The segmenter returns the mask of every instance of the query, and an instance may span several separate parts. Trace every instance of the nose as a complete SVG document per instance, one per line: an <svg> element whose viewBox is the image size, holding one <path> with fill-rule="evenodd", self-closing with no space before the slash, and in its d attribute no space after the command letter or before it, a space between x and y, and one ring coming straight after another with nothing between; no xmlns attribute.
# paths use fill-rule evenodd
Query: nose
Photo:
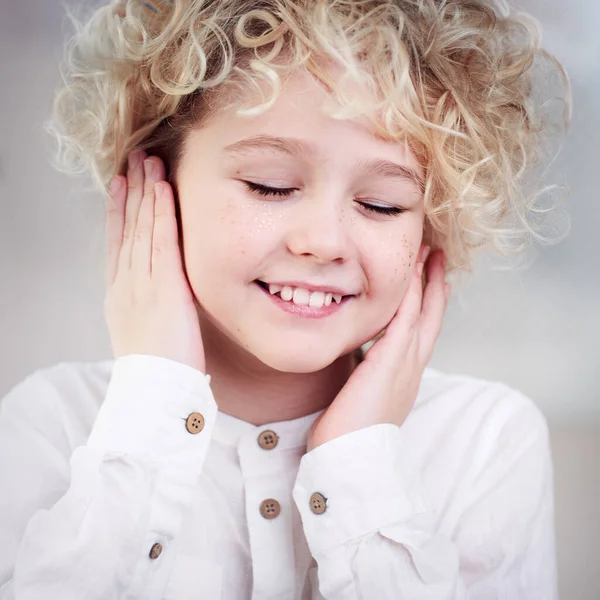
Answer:
<svg viewBox="0 0 600 600"><path fill-rule="evenodd" d="M297 204L296 209L290 217L290 225L287 232L287 247L294 255L312 257L315 261L323 263L341 262L347 259L350 248L350 240L345 226L344 209L329 199L313 197L315 198L305 198Z"/></svg>

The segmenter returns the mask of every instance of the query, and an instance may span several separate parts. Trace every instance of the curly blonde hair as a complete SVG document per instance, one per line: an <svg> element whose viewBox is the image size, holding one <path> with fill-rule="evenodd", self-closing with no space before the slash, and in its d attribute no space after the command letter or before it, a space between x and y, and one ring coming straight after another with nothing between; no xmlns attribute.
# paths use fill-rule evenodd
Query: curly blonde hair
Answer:
<svg viewBox="0 0 600 600"><path fill-rule="evenodd" d="M45 127L59 142L54 166L70 174L87 171L105 192L112 175L125 172L128 153L139 148L163 158L174 189L186 135L222 107L227 97L240 115L252 116L268 109L275 102L285 77L300 67L309 70L331 94L330 116L340 119L364 116L372 123L376 137L409 144L424 169L425 242L447 251L449 270L470 270L473 250L491 246L502 254L521 250L543 237L538 228L541 215L546 213L535 204L545 189L528 185L554 129L543 113L549 97L536 98L534 83L555 75L564 109L561 121L567 128L571 117L570 83L560 62L540 46L539 24L527 13L514 13L504 4L492 5L481 0L117 0L97 8L82 23L70 15L77 32L68 42L63 70L65 85L56 95L53 114ZM260 106L243 106L250 89L261 93L264 101ZM345 89L347 81L368 92L364 98ZM326 65L336 65L344 75L333 81ZM538 78L534 66L546 68ZM273 91L266 98L263 83Z"/></svg>

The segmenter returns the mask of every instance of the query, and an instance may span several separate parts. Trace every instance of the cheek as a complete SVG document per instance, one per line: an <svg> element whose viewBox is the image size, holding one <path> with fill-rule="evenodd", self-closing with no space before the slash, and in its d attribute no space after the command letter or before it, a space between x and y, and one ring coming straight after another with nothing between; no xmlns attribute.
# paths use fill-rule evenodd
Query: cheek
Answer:
<svg viewBox="0 0 600 600"><path fill-rule="evenodd" d="M384 233L371 240L371 246L368 250L369 258L367 262L369 269L368 276L372 293L381 296L391 296L397 299L398 295L402 295L408 286L414 267L420 243L420 238L418 234L394 231L390 231L388 234Z"/></svg>
<svg viewBox="0 0 600 600"><path fill-rule="evenodd" d="M278 226L281 219L267 209L257 209L256 204L233 197L226 197L221 202L212 204L200 204L189 209L182 217L183 221L186 262L190 278L198 273L202 273L213 281L235 274L242 277L254 277L256 266L272 245L277 236Z"/></svg>
<svg viewBox="0 0 600 600"><path fill-rule="evenodd" d="M266 203L230 198L223 210L219 211L218 222L213 235L221 235L224 241L220 243L230 249L229 257L247 256L249 260L261 260L277 243L282 237L282 230L287 219L287 214Z"/></svg>
<svg viewBox="0 0 600 600"><path fill-rule="evenodd" d="M412 210L398 217L396 222L389 222L382 226L374 227L360 217L353 214L351 218L353 236L359 250L372 294L376 293L381 294L391 290L392 295L397 296L399 291L403 293L409 283L421 243L423 230L423 216L422 211Z"/></svg>
<svg viewBox="0 0 600 600"><path fill-rule="evenodd" d="M421 240L420 239L410 239L409 235L405 233L402 235L401 242L401 247L399 253L399 260L401 260L401 268L400 270L403 282L407 282L411 274L415 264ZM397 268L396 273L399 272Z"/></svg>

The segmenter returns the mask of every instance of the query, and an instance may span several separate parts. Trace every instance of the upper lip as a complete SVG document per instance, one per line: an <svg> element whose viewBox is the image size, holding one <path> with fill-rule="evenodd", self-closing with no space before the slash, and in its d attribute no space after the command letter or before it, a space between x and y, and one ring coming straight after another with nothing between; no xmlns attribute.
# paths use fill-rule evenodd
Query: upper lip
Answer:
<svg viewBox="0 0 600 600"><path fill-rule="evenodd" d="M345 296L354 295L346 290L335 286L327 285L323 285L306 282L296 281L269 281L269 282L261 280L268 285L288 286L295 288L302 288L311 292L320 291L325 293L330 292L334 294Z"/></svg>

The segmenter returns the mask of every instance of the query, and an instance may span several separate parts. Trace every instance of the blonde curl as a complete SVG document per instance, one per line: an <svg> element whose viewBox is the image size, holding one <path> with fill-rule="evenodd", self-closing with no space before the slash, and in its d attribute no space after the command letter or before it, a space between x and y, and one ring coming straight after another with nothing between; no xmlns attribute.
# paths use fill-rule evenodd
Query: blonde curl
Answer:
<svg viewBox="0 0 600 600"><path fill-rule="evenodd" d="M563 103L560 125L568 126L571 116L570 82L560 62L540 46L540 27L531 15L511 11L504 2L491 3L475 0L120 0L98 7L83 21L70 15L77 32L67 43L63 68L64 86L56 94L52 117L45 126L58 142L55 165L66 173L88 172L104 192L113 174L124 172L127 154L139 147L164 159L174 185L186 135L231 100L240 115L250 117L269 109L276 100L286 77L301 67L311 72L332 95L327 110L333 119L368 117L377 137L410 145L424 168L425 240L447 252L449 269L470 269L473 250L491 246L502 254L523 250L535 240L551 241L540 228L548 211L538 203L543 194L558 186L541 186L535 175L556 129L545 112L552 97L536 94L536 84L554 76L556 97ZM262 104L245 107L240 99L250 98L249 91L261 94ZM349 93L347 83L359 84L365 95ZM341 69L342 76L332 79L328 64Z"/></svg>

